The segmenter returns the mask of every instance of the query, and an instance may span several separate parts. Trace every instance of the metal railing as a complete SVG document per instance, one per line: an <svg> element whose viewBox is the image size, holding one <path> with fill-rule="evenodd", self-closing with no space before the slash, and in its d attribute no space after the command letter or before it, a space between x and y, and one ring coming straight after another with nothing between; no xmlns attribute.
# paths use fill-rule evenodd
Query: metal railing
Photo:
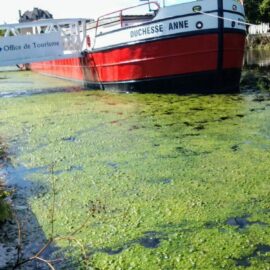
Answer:
<svg viewBox="0 0 270 270"><path fill-rule="evenodd" d="M153 1L149 1L149 2L137 5L122 9L112 12L105 14L97 18L99 19L96 20L95 35L96 37L98 30L99 27L107 25L111 25L118 22L120 23L120 27L123 27L123 20L124 16L123 13L129 10L135 9L144 6L149 6L149 11L152 11L157 12L160 8L160 6L158 2ZM151 5L157 6L155 10L151 10ZM112 19L115 18L114 22L109 20ZM100 22L104 21L103 22L103 23Z"/></svg>

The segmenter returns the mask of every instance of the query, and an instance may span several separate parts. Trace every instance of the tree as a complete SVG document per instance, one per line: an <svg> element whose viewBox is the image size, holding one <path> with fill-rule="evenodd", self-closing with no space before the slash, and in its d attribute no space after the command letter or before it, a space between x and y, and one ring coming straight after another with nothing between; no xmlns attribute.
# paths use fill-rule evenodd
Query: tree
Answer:
<svg viewBox="0 0 270 270"><path fill-rule="evenodd" d="M244 4L246 15L248 22L253 23L270 22L270 0L244 0Z"/></svg>
<svg viewBox="0 0 270 270"><path fill-rule="evenodd" d="M253 23L259 23L261 21L260 18L260 14L259 10L262 0L245 0L244 3L245 11L248 22Z"/></svg>
<svg viewBox="0 0 270 270"><path fill-rule="evenodd" d="M262 22L270 22L270 0L263 0L260 5L259 8L260 14L260 18Z"/></svg>

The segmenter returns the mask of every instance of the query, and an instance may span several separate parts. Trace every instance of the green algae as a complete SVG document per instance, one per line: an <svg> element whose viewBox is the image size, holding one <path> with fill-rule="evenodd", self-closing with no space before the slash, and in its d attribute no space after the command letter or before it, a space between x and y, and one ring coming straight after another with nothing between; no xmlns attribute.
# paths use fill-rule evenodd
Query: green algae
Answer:
<svg viewBox="0 0 270 270"><path fill-rule="evenodd" d="M257 247L270 245L269 179L270 145L270 101L268 93L248 92L237 95L212 95L208 96L190 95L183 96L143 94L121 94L96 91L62 93L0 99L1 122L0 134L8 139L13 149L12 161L15 167L23 166L30 171L24 175L28 181L50 187L50 165L55 164L56 193L55 204L55 234L59 236L68 235L81 225L90 216L90 221L75 235L85 246L90 256L88 264L95 269L165 269L240 269L246 265L250 269L269 269L269 250L260 255ZM45 192L37 192L29 198L29 203L45 233L49 237L51 232L50 213L52 193L45 188ZM78 250L73 252L76 261L80 261L80 254ZM68 243L59 241L58 245L66 248ZM83 269L83 265L77 265L75 269ZM258 95L264 97L258 101Z"/></svg>

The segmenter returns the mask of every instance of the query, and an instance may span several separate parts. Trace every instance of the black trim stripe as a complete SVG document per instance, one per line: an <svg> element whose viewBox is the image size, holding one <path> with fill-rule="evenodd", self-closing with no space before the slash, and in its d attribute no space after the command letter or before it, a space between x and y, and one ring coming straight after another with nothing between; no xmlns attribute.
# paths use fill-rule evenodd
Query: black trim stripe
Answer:
<svg viewBox="0 0 270 270"><path fill-rule="evenodd" d="M180 33L169 35L152 38L145 39L136 41L119 43L119 44L107 46L92 50L90 53L95 53L113 50L131 46L145 43L149 43L157 41L164 40L172 39L180 37L188 37L202 35L213 34L217 34L219 33L218 29L206 29L208 30L189 31L191 32ZM240 29L235 29L228 28L224 29L224 32L229 33L237 33L245 35L246 33L245 31Z"/></svg>
<svg viewBox="0 0 270 270"><path fill-rule="evenodd" d="M241 29L236 29L228 28L224 28L223 31L225 33L236 33L241 34L245 36L246 36L246 31Z"/></svg>
<svg viewBox="0 0 270 270"><path fill-rule="evenodd" d="M242 13L237 11L227 10L225 10L224 8L223 13L229 13L241 16L244 18L245 18L245 15Z"/></svg>
<svg viewBox="0 0 270 270"><path fill-rule="evenodd" d="M234 92L239 91L239 83L240 79L241 71L240 69L225 69L221 73L216 71L216 70L204 72L200 72L178 75L162 77L157 77L149 79L137 80L129 81L107 82L101 82L105 90L110 90L119 91L130 92L134 91L144 93L175 93L179 94L194 93L202 94L223 93L230 93ZM100 88L97 82L85 81L85 86L94 89L100 89Z"/></svg>

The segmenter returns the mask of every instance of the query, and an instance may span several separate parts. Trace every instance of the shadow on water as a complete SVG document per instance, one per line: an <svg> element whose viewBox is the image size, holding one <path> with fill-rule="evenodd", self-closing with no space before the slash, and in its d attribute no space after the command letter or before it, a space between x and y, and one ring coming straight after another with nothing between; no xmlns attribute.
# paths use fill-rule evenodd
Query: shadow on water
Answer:
<svg viewBox="0 0 270 270"><path fill-rule="evenodd" d="M242 257L238 259L235 259L236 266L240 267L244 267L246 268L251 266L251 264L250 260L256 258L266 261L268 263L270 263L270 260L268 256L267 255L270 251L270 245L262 244L258 244L257 246L256 244L255 250L250 254Z"/></svg>
<svg viewBox="0 0 270 270"><path fill-rule="evenodd" d="M147 249L156 249L161 245L163 241L166 241L177 234L184 234L188 238L190 238L199 231L206 230L216 230L218 229L220 233L225 234L230 233L230 228L234 228L240 232L240 229L242 233L247 230L252 226L258 226L269 227L269 224L264 222L258 221L250 221L247 219L252 218L252 214L248 214L241 217L235 217L229 218L225 221L211 221L203 223L198 223L190 221L184 220L179 223L172 224L174 223L159 225L159 231L146 231L142 236L132 240L123 243L117 246L111 247L105 247L98 249L91 249L91 255L98 253L104 253L111 256L118 255L126 250L131 248L135 245L139 245ZM233 259L236 266L242 266L246 267L251 266L250 259L255 258L259 258L262 260L266 261L270 258L263 256L270 251L270 246L267 244L261 243L256 245L254 251L250 254L237 259Z"/></svg>
<svg viewBox="0 0 270 270"><path fill-rule="evenodd" d="M35 255L45 246L48 241L36 217L28 203L28 200L33 197L41 197L50 192L49 188L46 184L38 183L34 183L28 180L28 177L32 174L45 169L46 168L37 168L29 169L23 166L15 167L8 163L0 172L0 177L5 179L7 190L13 191L11 197L13 210L19 222L20 226L22 252L21 261L30 258ZM16 264L18 250L19 232L16 219L6 221L6 223L2 225L0 232L0 270L10 270ZM58 259L61 258L61 262L54 263L54 266L58 269L62 269L67 266L62 260L66 258L59 248L52 244L42 253L41 258L48 260ZM33 270L38 269L42 270L49 269L47 265L36 260L27 263L15 269Z"/></svg>
<svg viewBox="0 0 270 270"><path fill-rule="evenodd" d="M129 241L125 242L122 246L114 247L106 247L99 249L92 249L91 254L92 252L92 255L96 253L104 253L113 256L121 253L135 245L139 245L147 249L154 249L158 248L163 240L167 240L167 238L165 234L161 232L151 231L147 231L140 237L136 239Z"/></svg>

